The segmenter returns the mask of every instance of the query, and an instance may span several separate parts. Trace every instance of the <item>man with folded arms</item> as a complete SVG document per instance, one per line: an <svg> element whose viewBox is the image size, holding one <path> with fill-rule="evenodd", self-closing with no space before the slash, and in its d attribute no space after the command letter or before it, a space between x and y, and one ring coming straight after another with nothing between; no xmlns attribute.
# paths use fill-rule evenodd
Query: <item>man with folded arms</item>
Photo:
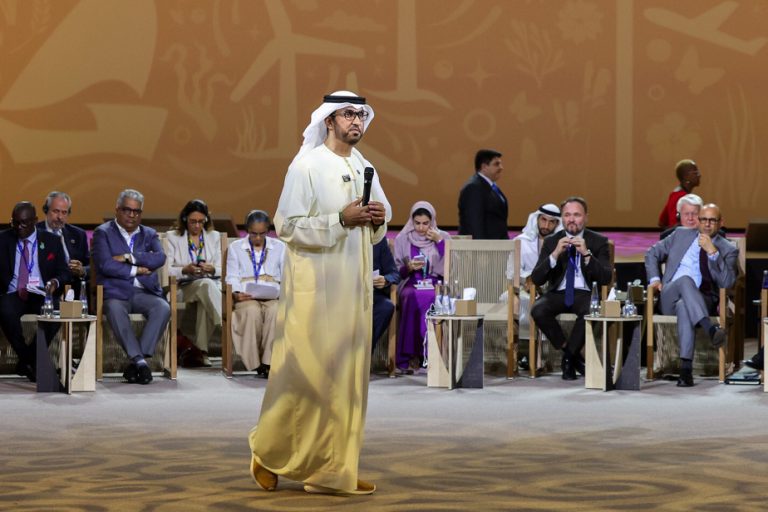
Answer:
<svg viewBox="0 0 768 512"><path fill-rule="evenodd" d="M127 189L121 192L117 201L115 219L100 225L93 233L93 262L95 266L97 284L104 285L104 310L112 329L131 361L122 375L128 383L149 384L153 379L147 360L154 354L157 342L166 328L170 317L170 306L163 296L157 272L164 265L166 258L155 230L140 224L144 198L137 190ZM129 317L130 313L141 313L148 320L139 339L133 331Z"/></svg>
<svg viewBox="0 0 768 512"><path fill-rule="evenodd" d="M645 264L649 285L660 291L660 307L662 315L676 315L681 364L680 375L677 383L678 387L693 387L692 366L696 326L701 327L709 336L713 346L717 349L726 342L727 335L724 329L711 323L710 315L715 314L720 288L732 287L738 275L738 250L736 246L718 234L722 221L719 207L714 204L708 204L700 208L699 229L678 228L668 237L654 244L646 253ZM666 262L665 272L662 277L659 266Z"/></svg>

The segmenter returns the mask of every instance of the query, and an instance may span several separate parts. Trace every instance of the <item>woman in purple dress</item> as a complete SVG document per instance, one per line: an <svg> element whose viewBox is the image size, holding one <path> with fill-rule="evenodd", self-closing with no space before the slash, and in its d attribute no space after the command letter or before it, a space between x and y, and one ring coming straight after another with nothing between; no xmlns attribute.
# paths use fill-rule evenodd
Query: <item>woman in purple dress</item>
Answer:
<svg viewBox="0 0 768 512"><path fill-rule="evenodd" d="M399 369L410 373L423 365L425 353L423 342L426 332L425 314L435 299L435 290L428 285L436 285L438 280L442 280L444 269L443 259L445 250L445 240L451 237L448 233L437 228L434 206L424 200L415 203L411 209L409 220L395 239L394 250L395 264L402 278L398 291L398 301L400 308L400 316L397 345L397 365Z"/></svg>

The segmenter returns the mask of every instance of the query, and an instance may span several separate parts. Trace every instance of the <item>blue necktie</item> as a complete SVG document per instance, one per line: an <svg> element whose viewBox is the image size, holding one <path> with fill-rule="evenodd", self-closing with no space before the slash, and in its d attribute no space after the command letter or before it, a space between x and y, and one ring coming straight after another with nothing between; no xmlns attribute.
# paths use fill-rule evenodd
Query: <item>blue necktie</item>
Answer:
<svg viewBox="0 0 768 512"><path fill-rule="evenodd" d="M564 302L566 307L571 307L574 303L575 268L576 252L575 247L569 245L568 252L568 263L566 271L566 275L565 298Z"/></svg>
<svg viewBox="0 0 768 512"><path fill-rule="evenodd" d="M495 192L502 202L505 202L505 199L498 186L494 183L493 182L491 186L493 191Z"/></svg>

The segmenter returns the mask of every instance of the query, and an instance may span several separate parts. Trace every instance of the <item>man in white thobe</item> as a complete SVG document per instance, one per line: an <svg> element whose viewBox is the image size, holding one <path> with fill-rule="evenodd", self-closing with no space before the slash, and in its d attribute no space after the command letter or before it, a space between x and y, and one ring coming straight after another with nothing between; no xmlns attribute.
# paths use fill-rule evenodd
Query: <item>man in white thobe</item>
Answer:
<svg viewBox="0 0 768 512"><path fill-rule="evenodd" d="M344 494L371 494L376 485L358 479L358 461L362 443L369 382L372 296L372 245L385 237L390 208L376 174L373 178L368 206L360 203L364 188L364 169L371 166L355 147L375 114L363 98L346 90L325 97L324 102L313 114L309 125L304 132L304 144L288 169L274 221L277 234L287 245L270 375L258 424L250 433L249 440L252 451L251 474L264 490L275 490L279 475L304 483L306 492Z"/></svg>
<svg viewBox="0 0 768 512"><path fill-rule="evenodd" d="M528 339L530 322L528 314L530 299L528 291L530 280L530 276L538 260L540 250L545 237L563 229L560 217L560 209L554 204L550 203L542 205L535 211L529 214L527 222L521 233L513 239L520 240L520 291L518 296L520 303L520 330L519 335L520 339ZM509 256L507 265L506 276L508 280L513 280L515 276L515 256L513 251ZM499 300L504 301L508 300L506 291Z"/></svg>

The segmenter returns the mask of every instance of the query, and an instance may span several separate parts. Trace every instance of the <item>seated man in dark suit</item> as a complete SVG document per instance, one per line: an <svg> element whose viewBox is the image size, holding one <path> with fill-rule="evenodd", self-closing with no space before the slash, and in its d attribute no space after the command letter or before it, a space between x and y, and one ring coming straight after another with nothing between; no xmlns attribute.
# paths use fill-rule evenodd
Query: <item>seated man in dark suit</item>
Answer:
<svg viewBox="0 0 768 512"><path fill-rule="evenodd" d="M97 284L104 285L104 310L111 327L131 361L123 375L128 383L147 384L152 381L152 375L146 359L152 357L157 343L168 323L170 316L170 306L163 296L156 271L164 265L166 258L156 231L140 224L144 198L138 191L127 189L122 192L117 200L116 218L99 226L93 233L93 265L95 265ZM139 313L145 316L147 321L139 340L132 328L129 317L130 313Z"/></svg>
<svg viewBox="0 0 768 512"><path fill-rule="evenodd" d="M582 197L569 197L561 203L561 218L564 229L545 238L540 253L538 261L531 275L534 284L539 287L548 284L548 291L537 299L530 313L536 324L556 348L563 351L562 362L562 379L575 381L577 372L584 375L584 362L581 352L585 342L584 317L589 311L593 281L599 286L609 284L612 276L609 242L603 235L585 228L587 221L587 203ZM576 313L577 318L570 336L567 340L556 318L560 313Z"/></svg>
<svg viewBox="0 0 768 512"><path fill-rule="evenodd" d="M85 280L88 274L90 258L86 231L67 222L68 218L71 213L72 203L70 196L63 192L53 191L48 194L42 209L46 215L45 219L37 224L37 229L46 231L60 237L63 243L64 253L73 281Z"/></svg>
<svg viewBox="0 0 768 512"><path fill-rule="evenodd" d="M28 287L43 288L55 295L57 302L63 286L70 279L60 241L55 235L35 229L37 219L35 206L28 202L19 202L13 209L10 229L0 232L0 327L16 353L19 359L16 369L17 373L26 377L31 381L36 381L35 358L35 346L27 344L22 332L21 317L25 314L39 314L45 296L28 291ZM58 329L58 323L50 323L45 326L45 334L49 344Z"/></svg>
<svg viewBox="0 0 768 512"><path fill-rule="evenodd" d="M374 291L373 296L373 335L371 347L372 353L375 348L377 342L387 328L394 312L394 305L390 299L390 291L391 285L396 284L400 281L400 276L395 266L395 262L389 247L387 237L373 246L373 271L379 270L379 275L373 278Z"/></svg>
<svg viewBox="0 0 768 512"><path fill-rule="evenodd" d="M501 158L502 154L493 150L482 149L478 151L475 157L475 173L465 184L460 192L458 203L459 217L459 235L471 235L473 239L508 239L508 230L507 226L508 208L507 200L497 184L503 169Z"/></svg>
<svg viewBox="0 0 768 512"><path fill-rule="evenodd" d="M677 328L680 347L681 370L677 385L683 387L693 386L692 367L696 326L702 327L709 335L714 347L721 347L727 339L725 329L711 324L709 316L715 314L719 295L719 289L733 286L738 275L738 250L736 246L718 234L722 220L719 207L712 203L700 208L699 229L678 228L668 237L654 244L646 253L645 264L649 285L660 291L660 307L662 314L678 316ZM660 264L667 262L663 277L660 272Z"/></svg>

